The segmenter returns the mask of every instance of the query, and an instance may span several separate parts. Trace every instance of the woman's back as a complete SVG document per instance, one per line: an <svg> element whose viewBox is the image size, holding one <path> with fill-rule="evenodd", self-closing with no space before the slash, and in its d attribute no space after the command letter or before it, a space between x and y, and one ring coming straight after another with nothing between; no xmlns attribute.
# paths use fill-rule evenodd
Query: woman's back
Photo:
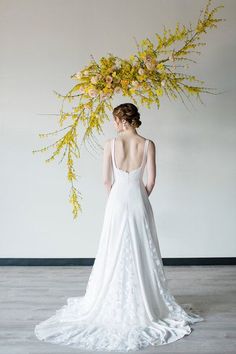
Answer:
<svg viewBox="0 0 236 354"><path fill-rule="evenodd" d="M114 141L114 160L116 168L123 171L128 172L134 171L140 167L142 163L144 154L145 142L147 139L139 135L135 135L131 135L126 137L116 137Z"/></svg>
<svg viewBox="0 0 236 354"><path fill-rule="evenodd" d="M133 175L140 176L140 180L142 178L145 167L147 172L147 182L145 187L148 195L152 192L155 184L156 174L156 150L155 145L153 141L137 134L130 133L121 134L111 140L109 150L111 151L113 168L115 175L122 173L124 175L129 176Z"/></svg>

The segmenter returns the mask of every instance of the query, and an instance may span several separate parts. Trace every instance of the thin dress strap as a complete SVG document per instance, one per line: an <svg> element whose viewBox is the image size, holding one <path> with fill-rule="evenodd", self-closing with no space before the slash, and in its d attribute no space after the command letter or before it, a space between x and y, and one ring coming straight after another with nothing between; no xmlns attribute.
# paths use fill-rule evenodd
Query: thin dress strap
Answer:
<svg viewBox="0 0 236 354"><path fill-rule="evenodd" d="M114 156L114 146L115 138L112 139L111 150L112 159L113 169L115 167Z"/></svg>
<svg viewBox="0 0 236 354"><path fill-rule="evenodd" d="M147 138L145 141L144 150L142 163L141 167L144 168L147 156L148 145L149 141Z"/></svg>

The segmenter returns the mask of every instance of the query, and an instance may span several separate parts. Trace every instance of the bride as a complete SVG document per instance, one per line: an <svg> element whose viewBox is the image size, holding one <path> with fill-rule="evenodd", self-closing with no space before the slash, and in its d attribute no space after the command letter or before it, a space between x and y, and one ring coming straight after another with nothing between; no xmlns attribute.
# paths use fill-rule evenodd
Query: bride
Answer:
<svg viewBox="0 0 236 354"><path fill-rule="evenodd" d="M191 304L178 304L169 289L162 262L153 210L149 198L155 184L156 172L156 151L154 142L139 135L136 130L141 124L140 115L136 106L131 103L124 103L113 109L114 124L118 133L116 138L105 141L103 159L103 180L108 193L103 222L97 253L84 296L67 298L67 304L58 309L54 315L35 326L35 334L39 340L62 345L68 345L82 351L90 350L99 351L130 351L142 349L150 345L156 346L171 343L191 333L192 329L191 324L205 320L199 315L192 312ZM143 174L146 166L147 172L147 185L143 181Z"/></svg>

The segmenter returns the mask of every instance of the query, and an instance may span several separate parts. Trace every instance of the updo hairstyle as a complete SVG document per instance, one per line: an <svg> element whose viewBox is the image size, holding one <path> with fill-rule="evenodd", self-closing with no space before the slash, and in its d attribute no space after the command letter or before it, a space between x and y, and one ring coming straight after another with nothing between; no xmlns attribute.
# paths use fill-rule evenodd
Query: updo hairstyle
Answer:
<svg viewBox="0 0 236 354"><path fill-rule="evenodd" d="M114 108L113 113L114 118L115 116L119 118L120 122L122 120L124 120L133 127L136 128L138 128L142 123L140 119L140 114L138 111L138 109L134 104L130 103L124 103Z"/></svg>

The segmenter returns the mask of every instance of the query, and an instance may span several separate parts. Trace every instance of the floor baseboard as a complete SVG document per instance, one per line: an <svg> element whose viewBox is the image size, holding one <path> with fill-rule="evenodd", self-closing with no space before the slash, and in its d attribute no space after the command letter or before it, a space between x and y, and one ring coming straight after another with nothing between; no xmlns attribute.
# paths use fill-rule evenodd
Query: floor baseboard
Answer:
<svg viewBox="0 0 236 354"><path fill-rule="evenodd" d="M93 266L95 258L0 258L0 266ZM164 266L202 266L207 265L205 266L214 265L236 265L236 257L201 257L197 258L162 258Z"/></svg>

